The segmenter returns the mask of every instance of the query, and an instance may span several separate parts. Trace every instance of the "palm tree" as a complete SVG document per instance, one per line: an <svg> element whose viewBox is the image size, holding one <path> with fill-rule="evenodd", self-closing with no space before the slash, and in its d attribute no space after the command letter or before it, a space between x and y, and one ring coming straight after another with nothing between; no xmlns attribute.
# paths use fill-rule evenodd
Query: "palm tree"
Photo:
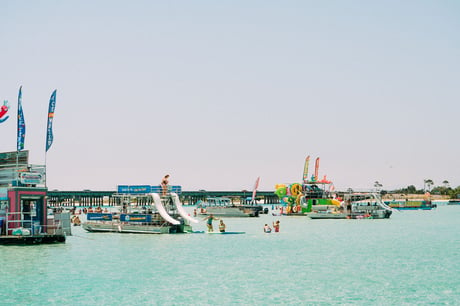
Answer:
<svg viewBox="0 0 460 306"><path fill-rule="evenodd" d="M377 181L375 181L374 186L375 187L378 192L383 185Z"/></svg>
<svg viewBox="0 0 460 306"><path fill-rule="evenodd" d="M435 185L434 184L434 182L430 179L425 179L424 182L424 189L426 192L426 188L425 186L429 187L428 188L428 192L429 191L431 190L431 186Z"/></svg>
<svg viewBox="0 0 460 306"><path fill-rule="evenodd" d="M442 183L446 189L447 188L449 187L449 182L446 180L445 179Z"/></svg>

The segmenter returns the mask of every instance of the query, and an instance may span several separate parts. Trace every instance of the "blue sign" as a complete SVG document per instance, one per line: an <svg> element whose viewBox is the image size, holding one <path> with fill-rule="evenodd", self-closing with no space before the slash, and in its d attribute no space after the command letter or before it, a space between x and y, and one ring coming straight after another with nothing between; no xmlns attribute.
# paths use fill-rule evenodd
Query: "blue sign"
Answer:
<svg viewBox="0 0 460 306"><path fill-rule="evenodd" d="M88 213L87 216L87 220L90 221L112 221L112 214L106 213Z"/></svg>
<svg viewBox="0 0 460 306"><path fill-rule="evenodd" d="M162 187L159 185L154 186L146 185L118 185L117 187L117 191L118 193L129 194L138 194L157 193L162 193ZM168 191L171 192L179 194L183 191L181 186L168 186Z"/></svg>
<svg viewBox="0 0 460 306"><path fill-rule="evenodd" d="M152 221L152 217L151 215L135 214L121 214L120 217L120 221L123 222L150 222Z"/></svg>
<svg viewBox="0 0 460 306"><path fill-rule="evenodd" d="M132 185L130 186L126 185L119 185L118 188L118 193L122 193L139 194L151 193L151 186L149 185Z"/></svg>

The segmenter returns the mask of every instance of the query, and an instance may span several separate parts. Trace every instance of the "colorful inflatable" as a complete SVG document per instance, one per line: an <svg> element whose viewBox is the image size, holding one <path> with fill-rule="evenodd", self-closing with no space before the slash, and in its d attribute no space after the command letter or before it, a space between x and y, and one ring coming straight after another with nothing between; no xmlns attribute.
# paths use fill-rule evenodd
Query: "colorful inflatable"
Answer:
<svg viewBox="0 0 460 306"><path fill-rule="evenodd" d="M332 182L324 175L322 179L319 178L319 167L320 157L316 158L314 175L313 173L308 181L308 171L310 156L307 156L304 167L303 176L302 175L303 184L295 183L289 184L291 185L279 184L275 185L275 193L278 197L283 207L284 205L286 214L305 214L317 210L324 210L330 208L327 206L333 206L340 207L341 204L340 199L336 199L332 192L334 189Z"/></svg>
<svg viewBox="0 0 460 306"><path fill-rule="evenodd" d="M5 100L3 106L0 107L0 123L2 123L6 121L9 117L10 116L6 115L9 109L8 102L6 101Z"/></svg>

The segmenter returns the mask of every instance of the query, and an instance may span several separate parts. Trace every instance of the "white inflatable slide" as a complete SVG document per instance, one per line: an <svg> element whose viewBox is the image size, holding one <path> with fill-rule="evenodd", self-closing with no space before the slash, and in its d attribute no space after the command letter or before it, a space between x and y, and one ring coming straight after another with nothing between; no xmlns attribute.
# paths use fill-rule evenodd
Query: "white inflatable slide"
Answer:
<svg viewBox="0 0 460 306"><path fill-rule="evenodd" d="M181 203L177 194L175 193L171 193L172 198L175 205L176 206L179 213L183 218L191 222L195 223L199 223L200 222L196 219L192 217L186 212Z"/></svg>
<svg viewBox="0 0 460 306"><path fill-rule="evenodd" d="M180 224L180 222L171 217L166 211L165 208L162 203L159 194L155 193L151 193L151 195L154 201L155 205L157 209L160 214L164 219L172 224L176 225Z"/></svg>

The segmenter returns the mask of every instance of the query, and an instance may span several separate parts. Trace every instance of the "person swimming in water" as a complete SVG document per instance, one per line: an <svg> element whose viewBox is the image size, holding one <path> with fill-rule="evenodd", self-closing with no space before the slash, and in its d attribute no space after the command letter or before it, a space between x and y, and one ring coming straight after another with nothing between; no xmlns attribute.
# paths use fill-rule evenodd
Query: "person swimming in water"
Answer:
<svg viewBox="0 0 460 306"><path fill-rule="evenodd" d="M219 227L219 231L221 232L225 232L226 226L222 219L220 221Z"/></svg>
<svg viewBox="0 0 460 306"><path fill-rule="evenodd" d="M265 224L264 228L264 232L267 233L271 233L271 229L268 224Z"/></svg>
<svg viewBox="0 0 460 306"><path fill-rule="evenodd" d="M279 232L280 230L280 222L278 219L277 221L273 223L273 227L275 232Z"/></svg>

